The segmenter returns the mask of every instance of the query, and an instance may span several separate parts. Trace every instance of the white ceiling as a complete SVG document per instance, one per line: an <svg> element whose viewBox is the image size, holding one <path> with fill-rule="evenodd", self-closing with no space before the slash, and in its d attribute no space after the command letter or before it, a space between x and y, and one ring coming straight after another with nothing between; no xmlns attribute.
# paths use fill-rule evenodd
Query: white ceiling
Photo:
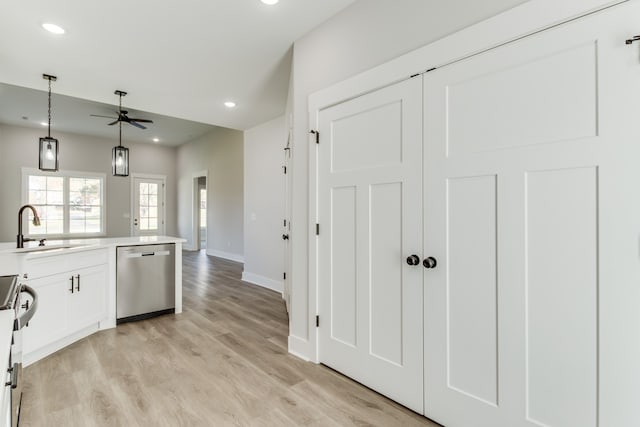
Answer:
<svg viewBox="0 0 640 427"><path fill-rule="evenodd" d="M171 2L116 0L101 2L94 0L38 0L20 1L0 0L0 82L45 91L48 83L41 78L43 73L57 75L58 81L52 84L54 93L113 105L117 104L116 89L129 92L123 102L129 110L141 110L192 121L244 130L284 113L288 86L292 43L355 0L282 0L274 6L266 6L258 0L186 0ZM44 22L51 22L66 28L67 34L57 36L47 32L40 26ZM237 107L229 110L222 104L228 100L236 101Z"/></svg>

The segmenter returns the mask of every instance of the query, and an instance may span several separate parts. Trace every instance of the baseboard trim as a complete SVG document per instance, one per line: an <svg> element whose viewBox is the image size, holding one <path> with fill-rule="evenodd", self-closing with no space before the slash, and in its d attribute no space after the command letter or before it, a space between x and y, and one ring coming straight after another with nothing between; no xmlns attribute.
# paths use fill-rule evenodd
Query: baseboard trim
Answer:
<svg viewBox="0 0 640 427"><path fill-rule="evenodd" d="M305 361L315 363L320 363L314 358L310 358L308 354L309 350L309 344L308 340L303 340L295 336L289 335L288 338L288 352L293 355Z"/></svg>
<svg viewBox="0 0 640 427"><path fill-rule="evenodd" d="M246 272L242 272L242 280L280 293L282 294L284 287L282 281L275 280L259 275L252 273Z"/></svg>
<svg viewBox="0 0 640 427"><path fill-rule="evenodd" d="M244 263L244 257L243 255L226 252L222 251L214 250L207 249L206 252L207 255L213 256L225 259L242 263Z"/></svg>

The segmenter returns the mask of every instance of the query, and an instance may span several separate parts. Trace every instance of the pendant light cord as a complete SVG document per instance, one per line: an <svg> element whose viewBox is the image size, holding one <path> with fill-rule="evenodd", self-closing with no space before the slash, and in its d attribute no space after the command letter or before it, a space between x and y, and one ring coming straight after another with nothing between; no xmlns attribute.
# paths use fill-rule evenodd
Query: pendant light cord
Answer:
<svg viewBox="0 0 640 427"><path fill-rule="evenodd" d="M50 134L51 124L51 79L49 77L49 84L48 103L48 138L51 138L51 132Z"/></svg>
<svg viewBox="0 0 640 427"><path fill-rule="evenodd" d="M122 122L119 117L119 145L121 148L122 144ZM122 111L122 96L120 93L119 98L120 98L119 105L119 110L118 114L120 117L120 115Z"/></svg>

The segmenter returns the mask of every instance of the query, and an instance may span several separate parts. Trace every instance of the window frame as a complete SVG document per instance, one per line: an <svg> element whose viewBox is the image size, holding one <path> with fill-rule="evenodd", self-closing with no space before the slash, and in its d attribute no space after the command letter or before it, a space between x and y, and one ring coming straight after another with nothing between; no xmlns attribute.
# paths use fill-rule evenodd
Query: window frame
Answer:
<svg viewBox="0 0 640 427"><path fill-rule="evenodd" d="M29 228L27 222L27 215L20 219L23 221L23 230L27 230L26 236L33 238L59 239L103 237L106 236L106 214L107 210L106 201L106 173L62 170L54 172L41 171L35 168L30 168L22 167L22 205L29 203L29 176L39 176L63 178L63 233L50 234L42 233L28 233ZM70 178L96 179L100 181L101 185L100 200L100 232L94 233L73 233L69 232L71 223L69 198L70 194Z"/></svg>

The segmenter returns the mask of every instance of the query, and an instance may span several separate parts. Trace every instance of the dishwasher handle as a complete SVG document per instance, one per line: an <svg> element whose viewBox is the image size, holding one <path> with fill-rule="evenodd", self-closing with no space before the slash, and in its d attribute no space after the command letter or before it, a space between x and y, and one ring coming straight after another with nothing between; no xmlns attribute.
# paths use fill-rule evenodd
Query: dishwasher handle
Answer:
<svg viewBox="0 0 640 427"><path fill-rule="evenodd" d="M167 256L171 255L169 250L164 250L166 251L145 252L130 252L123 255L127 258L136 258L140 257L157 256Z"/></svg>

